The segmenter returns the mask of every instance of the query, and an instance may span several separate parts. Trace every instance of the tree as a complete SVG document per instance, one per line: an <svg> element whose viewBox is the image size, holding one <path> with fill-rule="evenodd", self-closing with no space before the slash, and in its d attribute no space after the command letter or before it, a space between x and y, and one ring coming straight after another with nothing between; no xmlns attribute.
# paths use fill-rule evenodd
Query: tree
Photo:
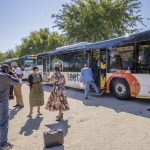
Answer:
<svg viewBox="0 0 150 150"><path fill-rule="evenodd" d="M6 58L4 53L0 51L0 62L4 61L5 59Z"/></svg>
<svg viewBox="0 0 150 150"><path fill-rule="evenodd" d="M8 59L17 57L17 55L13 50L9 50L5 52L4 53L0 51L0 62L2 61L6 61L4 60Z"/></svg>
<svg viewBox="0 0 150 150"><path fill-rule="evenodd" d="M47 29L41 29L38 31L31 32L29 36L22 39L22 44L16 47L16 49L18 56L28 55L31 54L36 54L45 52L50 51L56 49L56 48L67 44L67 40L66 40L65 36L61 35L56 32L49 32L49 29L45 28Z"/></svg>
<svg viewBox="0 0 150 150"><path fill-rule="evenodd" d="M131 33L139 30L136 27L138 22L142 23L144 26L143 21L143 19L139 13L140 13L140 9L142 5L140 1L138 0L73 0L71 1L73 2L62 5L62 10L57 14L53 14L51 18L55 18L55 22L56 26L57 27L63 31L68 37L71 41L79 41L77 42L84 41L94 42L96 41L109 39L124 35L127 33Z"/></svg>
<svg viewBox="0 0 150 150"><path fill-rule="evenodd" d="M5 55L6 59L9 59L17 57L16 51L15 53L14 50L9 50L5 52Z"/></svg>

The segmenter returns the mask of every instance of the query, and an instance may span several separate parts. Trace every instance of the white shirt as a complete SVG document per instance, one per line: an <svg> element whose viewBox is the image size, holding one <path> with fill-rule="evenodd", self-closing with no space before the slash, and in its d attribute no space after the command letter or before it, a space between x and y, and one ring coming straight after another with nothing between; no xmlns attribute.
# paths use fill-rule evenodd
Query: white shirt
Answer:
<svg viewBox="0 0 150 150"><path fill-rule="evenodd" d="M23 72L22 71L18 66L16 69L16 74L18 75L22 75Z"/></svg>
<svg viewBox="0 0 150 150"><path fill-rule="evenodd" d="M18 67L16 69L16 74L18 75L22 75L23 74L22 70ZM22 79L19 79L19 83L22 83Z"/></svg>

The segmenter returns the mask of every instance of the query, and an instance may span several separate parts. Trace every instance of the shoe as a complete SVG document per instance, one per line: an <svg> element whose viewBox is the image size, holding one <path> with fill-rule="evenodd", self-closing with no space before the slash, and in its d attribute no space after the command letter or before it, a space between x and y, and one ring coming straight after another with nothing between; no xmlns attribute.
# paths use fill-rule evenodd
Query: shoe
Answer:
<svg viewBox="0 0 150 150"><path fill-rule="evenodd" d="M88 97L85 97L85 99L88 99Z"/></svg>
<svg viewBox="0 0 150 150"><path fill-rule="evenodd" d="M17 104L14 106L12 107L19 107L21 105Z"/></svg>
<svg viewBox="0 0 150 150"><path fill-rule="evenodd" d="M27 116L28 118L32 117L32 114L30 114Z"/></svg>
<svg viewBox="0 0 150 150"><path fill-rule="evenodd" d="M55 117L58 118L59 118L59 114L58 116ZM62 114L63 116L63 113Z"/></svg>
<svg viewBox="0 0 150 150"><path fill-rule="evenodd" d="M20 109L24 108L24 105L20 105L19 109L20 107Z"/></svg>
<svg viewBox="0 0 150 150"><path fill-rule="evenodd" d="M9 143L6 143L4 147L3 145L2 149L1 147L0 150L8 150L14 147L14 145Z"/></svg>
<svg viewBox="0 0 150 150"><path fill-rule="evenodd" d="M102 95L104 92L104 90L102 90L97 93L95 94L98 95Z"/></svg>
<svg viewBox="0 0 150 150"><path fill-rule="evenodd" d="M63 118L63 112L61 116L57 116L56 122L57 121L61 121Z"/></svg>
<svg viewBox="0 0 150 150"><path fill-rule="evenodd" d="M40 116L44 114L41 113L36 114Z"/></svg>

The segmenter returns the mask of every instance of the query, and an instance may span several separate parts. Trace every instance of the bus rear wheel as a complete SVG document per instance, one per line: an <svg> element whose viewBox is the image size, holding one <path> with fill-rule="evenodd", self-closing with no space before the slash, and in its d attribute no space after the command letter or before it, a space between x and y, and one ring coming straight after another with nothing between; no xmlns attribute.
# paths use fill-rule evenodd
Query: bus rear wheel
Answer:
<svg viewBox="0 0 150 150"><path fill-rule="evenodd" d="M117 79L113 81L112 84L112 90L113 94L117 99L124 100L128 100L130 97L130 89L128 84L126 80L122 79Z"/></svg>

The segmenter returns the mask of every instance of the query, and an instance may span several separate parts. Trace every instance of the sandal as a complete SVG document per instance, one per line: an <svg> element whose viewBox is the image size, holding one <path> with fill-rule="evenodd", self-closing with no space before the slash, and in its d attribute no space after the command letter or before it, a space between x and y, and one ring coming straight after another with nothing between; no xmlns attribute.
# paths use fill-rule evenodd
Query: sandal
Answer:
<svg viewBox="0 0 150 150"><path fill-rule="evenodd" d="M59 115L57 116L55 117L58 118L61 116ZM63 116L63 113L62 114Z"/></svg>
<svg viewBox="0 0 150 150"><path fill-rule="evenodd" d="M44 115L42 113L38 113L37 115Z"/></svg>
<svg viewBox="0 0 150 150"><path fill-rule="evenodd" d="M37 115L44 115L40 112L37 112Z"/></svg>
<svg viewBox="0 0 150 150"><path fill-rule="evenodd" d="M55 118L57 118L56 121L61 121L63 118L63 112L61 116L60 115Z"/></svg>
<svg viewBox="0 0 150 150"><path fill-rule="evenodd" d="M30 114L27 116L28 118L32 117L32 114Z"/></svg>

